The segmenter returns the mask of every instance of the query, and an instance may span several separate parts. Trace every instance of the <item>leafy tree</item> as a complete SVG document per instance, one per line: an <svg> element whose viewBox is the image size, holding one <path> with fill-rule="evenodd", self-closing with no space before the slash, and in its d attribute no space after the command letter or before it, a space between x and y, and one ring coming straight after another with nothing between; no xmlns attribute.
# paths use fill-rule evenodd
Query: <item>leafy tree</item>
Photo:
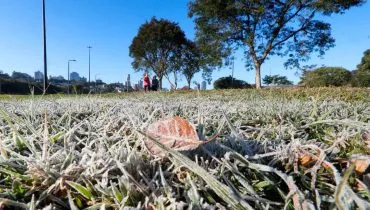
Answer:
<svg viewBox="0 0 370 210"><path fill-rule="evenodd" d="M134 38L129 48L130 56L134 58L132 65L136 71L153 71L157 75L159 82L159 88L162 89L162 79L164 75L168 74L171 69L171 61L175 60L175 56L179 56L179 50L186 41L185 34L177 24L164 19L157 20L157 19L153 17L150 22L144 23L140 28L137 35Z"/></svg>
<svg viewBox="0 0 370 210"><path fill-rule="evenodd" d="M274 75L266 75L263 79L263 83L267 85L273 84L280 85L292 85L293 83L292 81L288 80L286 76Z"/></svg>
<svg viewBox="0 0 370 210"><path fill-rule="evenodd" d="M4 72L0 70L0 78L7 79L11 78L10 77L7 73L4 73Z"/></svg>
<svg viewBox="0 0 370 210"><path fill-rule="evenodd" d="M226 77L222 77L218 79L214 82L214 88L217 89L229 89L233 88L237 89L252 88L252 86L246 82L242 80L240 80L233 78L230 76Z"/></svg>
<svg viewBox="0 0 370 210"><path fill-rule="evenodd" d="M300 83L308 87L313 87L334 86L342 86L347 85L350 83L351 79L351 72L343 68L339 67L322 67L312 70L307 70L303 72Z"/></svg>
<svg viewBox="0 0 370 210"><path fill-rule="evenodd" d="M363 56L361 60L361 63L357 65L357 70L356 70L353 72L352 83L353 86L362 87L370 87L370 49L369 49L365 51Z"/></svg>
<svg viewBox="0 0 370 210"><path fill-rule="evenodd" d="M19 72L13 71L12 74L12 79L17 79L27 81L31 81L33 80L32 76L31 76L26 73Z"/></svg>
<svg viewBox="0 0 370 210"><path fill-rule="evenodd" d="M331 29L330 24L316 19L317 15L330 15L334 13L342 13L351 7L362 4L366 0L357 0L345 1L335 0L331 1L317 0L307 0L303 1L291 0L283 1L279 0L261 1L253 0L249 1L241 0L191 0L189 4L189 16L194 18L197 31L196 36L198 42L204 51L209 52L213 62L221 62L221 59L229 56L232 51L241 47L245 50L247 69L255 68L256 72L256 87L261 88L261 66L269 56L276 55L288 58L284 65L288 68L299 67L299 63L303 61L307 61L312 53L316 52L320 55L323 55L325 51L334 46L334 40L331 35Z"/></svg>
<svg viewBox="0 0 370 210"><path fill-rule="evenodd" d="M193 78L196 73L200 71L201 67L201 55L199 50L197 46L194 42L190 41L188 41L183 51L182 64L182 73L185 77L188 84L188 87L190 87L192 78Z"/></svg>
<svg viewBox="0 0 370 210"><path fill-rule="evenodd" d="M363 56L361 60L361 63L357 65L357 69L360 71L365 71L370 72L370 49L369 49L365 51Z"/></svg>
<svg viewBox="0 0 370 210"><path fill-rule="evenodd" d="M351 82L352 86L357 87L370 87L370 71L364 71L356 70L352 72L352 80Z"/></svg>
<svg viewBox="0 0 370 210"><path fill-rule="evenodd" d="M184 43L175 51L174 56L171 57L168 64L169 68L169 71L166 71L164 75L170 84L172 89L176 90L178 85L177 83L179 76L179 74L184 73L184 69L189 66L187 65L192 65L197 64L194 55L195 54L189 50L193 50L189 47L192 43L192 41L188 40L187 39L185 43ZM173 74L174 82L172 83L169 77L170 72L171 73ZM194 62L192 64L188 63L190 62Z"/></svg>

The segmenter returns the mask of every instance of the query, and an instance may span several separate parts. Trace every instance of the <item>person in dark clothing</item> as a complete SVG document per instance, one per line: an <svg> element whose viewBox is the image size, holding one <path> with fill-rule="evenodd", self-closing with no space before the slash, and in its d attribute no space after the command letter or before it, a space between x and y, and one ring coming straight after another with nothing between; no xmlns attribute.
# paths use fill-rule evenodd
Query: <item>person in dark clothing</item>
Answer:
<svg viewBox="0 0 370 210"><path fill-rule="evenodd" d="M152 84L151 88L153 91L157 91L158 90L159 82L155 75L154 75L152 79Z"/></svg>

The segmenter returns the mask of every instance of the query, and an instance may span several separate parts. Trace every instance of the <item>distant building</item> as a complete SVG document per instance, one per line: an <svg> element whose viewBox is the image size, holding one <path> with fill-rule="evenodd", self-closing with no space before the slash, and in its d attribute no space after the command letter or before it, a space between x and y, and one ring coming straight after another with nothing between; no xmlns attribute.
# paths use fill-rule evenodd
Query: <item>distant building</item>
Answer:
<svg viewBox="0 0 370 210"><path fill-rule="evenodd" d="M34 74L34 78L36 82L40 82L43 81L44 77L43 73L40 71L36 71Z"/></svg>
<svg viewBox="0 0 370 210"><path fill-rule="evenodd" d="M126 86L127 88L131 88L130 75L129 73L127 77Z"/></svg>
<svg viewBox="0 0 370 210"><path fill-rule="evenodd" d="M205 81L203 81L201 86L201 90L206 90L207 82Z"/></svg>
<svg viewBox="0 0 370 210"><path fill-rule="evenodd" d="M80 81L81 78L80 77L78 73L76 72L71 72L70 75L70 80L73 81Z"/></svg>
<svg viewBox="0 0 370 210"><path fill-rule="evenodd" d="M135 90L139 90L139 85L137 84L135 84L134 87Z"/></svg>

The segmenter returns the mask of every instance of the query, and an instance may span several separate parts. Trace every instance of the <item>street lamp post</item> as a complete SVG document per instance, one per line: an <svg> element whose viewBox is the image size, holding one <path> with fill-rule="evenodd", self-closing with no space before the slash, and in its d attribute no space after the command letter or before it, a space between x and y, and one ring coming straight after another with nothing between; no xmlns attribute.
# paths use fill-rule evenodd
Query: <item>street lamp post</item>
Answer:
<svg viewBox="0 0 370 210"><path fill-rule="evenodd" d="M47 86L48 82L47 73L47 59L46 42L46 32L45 9L45 0L42 0L42 5L43 23L43 51L44 57L44 74L43 89L43 93L46 94Z"/></svg>
<svg viewBox="0 0 370 210"><path fill-rule="evenodd" d="M91 48L93 47L89 46L87 47L89 50L89 92L91 88L90 87L90 56Z"/></svg>
<svg viewBox="0 0 370 210"><path fill-rule="evenodd" d="M74 60L68 60L68 92L67 92L69 95L70 91L70 62L74 62L77 60L72 59Z"/></svg>

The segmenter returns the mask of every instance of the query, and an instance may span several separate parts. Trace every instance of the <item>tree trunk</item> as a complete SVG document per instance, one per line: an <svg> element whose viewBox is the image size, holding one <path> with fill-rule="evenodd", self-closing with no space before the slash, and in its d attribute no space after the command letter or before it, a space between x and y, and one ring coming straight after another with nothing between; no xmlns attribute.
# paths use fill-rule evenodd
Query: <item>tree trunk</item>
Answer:
<svg viewBox="0 0 370 210"><path fill-rule="evenodd" d="M158 76L159 84L159 85L158 89L161 90L162 90L162 80L163 76Z"/></svg>
<svg viewBox="0 0 370 210"><path fill-rule="evenodd" d="M191 79L186 81L188 82L188 89L190 90L191 89L190 84L191 86Z"/></svg>
<svg viewBox="0 0 370 210"><path fill-rule="evenodd" d="M174 71L174 88L176 91L177 87L177 73L175 69Z"/></svg>
<svg viewBox="0 0 370 210"><path fill-rule="evenodd" d="M261 76L260 72L261 68L260 70L261 65L258 63L256 64L255 65L255 69L256 73L255 80L256 89L261 89Z"/></svg>

